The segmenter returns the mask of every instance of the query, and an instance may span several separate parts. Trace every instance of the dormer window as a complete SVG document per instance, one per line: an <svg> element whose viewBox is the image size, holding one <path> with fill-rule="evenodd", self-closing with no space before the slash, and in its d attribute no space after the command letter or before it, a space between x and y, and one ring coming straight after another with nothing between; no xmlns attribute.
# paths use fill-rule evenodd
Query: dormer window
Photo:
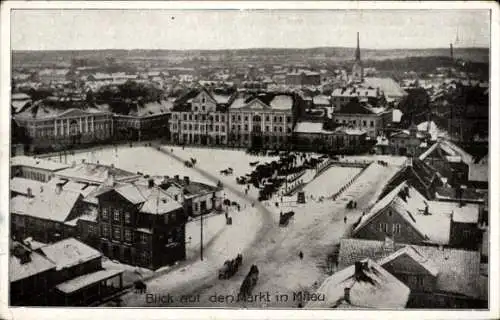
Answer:
<svg viewBox="0 0 500 320"><path fill-rule="evenodd" d="M205 96L203 96L202 99L202 103L205 103L206 101Z"/></svg>

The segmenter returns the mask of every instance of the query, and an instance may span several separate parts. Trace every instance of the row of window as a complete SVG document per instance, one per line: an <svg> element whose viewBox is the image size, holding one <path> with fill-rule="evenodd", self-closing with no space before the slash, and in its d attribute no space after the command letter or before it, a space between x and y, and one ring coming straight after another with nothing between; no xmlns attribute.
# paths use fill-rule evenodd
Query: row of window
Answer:
<svg viewBox="0 0 500 320"><path fill-rule="evenodd" d="M145 244L149 243L150 239L150 235L142 232L137 234L139 239L134 239L134 232L130 229L124 229L122 238L122 229L117 226L110 227L110 226L105 224L101 226L101 237L107 239L111 238L113 240L118 241L122 241L126 242L131 243L138 240L140 242Z"/></svg>
<svg viewBox="0 0 500 320"><path fill-rule="evenodd" d="M221 132L225 132L226 129L224 125L207 125L207 126L195 124L194 125L190 124L183 124L182 129L185 131L189 130L190 131L194 130L195 131L199 131L197 130L204 131L206 127L208 131L212 131L219 132L219 128ZM172 130L177 130L177 126L178 125L174 124L172 126Z"/></svg>
<svg viewBox="0 0 500 320"><path fill-rule="evenodd" d="M105 221L109 220L111 215L114 222L121 222L121 217L122 215L120 209L116 208L101 207L101 219ZM131 213L129 212L123 212L123 222L126 224L130 224L132 223L131 219Z"/></svg>
<svg viewBox="0 0 500 320"><path fill-rule="evenodd" d="M385 223L379 223L378 228L379 231L386 233L388 233L391 227L391 224ZM396 223L397 224L392 224L392 234L400 234L401 230L401 225Z"/></svg>
<svg viewBox="0 0 500 320"><path fill-rule="evenodd" d="M211 121L220 122L218 121L225 122L225 116L223 115L207 116L203 114L200 115L183 113L182 120L187 121L199 121L197 120L203 121L207 120ZM231 118L232 122L241 122L243 118L245 122L249 122L249 118L248 114L243 117L240 115L232 115ZM285 117L281 116L273 116L273 122L275 123L280 122L281 124L285 118L288 123L292 122L290 116ZM261 116L256 115L251 118L255 122L259 122L262 120ZM265 120L266 122L270 122L272 116L266 115ZM172 115L173 120L177 120L177 113ZM179 120L181 119L179 116Z"/></svg>
<svg viewBox="0 0 500 320"><path fill-rule="evenodd" d="M184 113L182 119L185 121L197 121L199 120L204 121L208 119L208 120L218 122L220 121L223 122L225 121L225 116L223 115L207 116L203 114L198 116L197 114L193 114L189 113L189 114ZM175 114L172 116L173 120L177 120L177 115Z"/></svg>
<svg viewBox="0 0 500 320"><path fill-rule="evenodd" d="M343 119L341 122L339 119L336 119L336 123L339 124L341 123L345 125L347 124L355 126L357 126L359 122L359 125L359 126L364 127L368 127L368 123L367 120L347 120ZM369 126L373 128L374 126L374 121L372 120L369 122Z"/></svg>

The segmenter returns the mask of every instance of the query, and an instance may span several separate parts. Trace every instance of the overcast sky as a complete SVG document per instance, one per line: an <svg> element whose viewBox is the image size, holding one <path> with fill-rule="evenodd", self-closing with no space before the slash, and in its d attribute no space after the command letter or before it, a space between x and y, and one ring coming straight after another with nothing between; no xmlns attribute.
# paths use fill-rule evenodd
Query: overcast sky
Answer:
<svg viewBox="0 0 500 320"><path fill-rule="evenodd" d="M489 47L490 37L490 19L488 10L406 10L402 11L380 10L313 10L289 11L279 10L253 10L249 11L227 10L194 11L154 10L38 10L13 10L11 17L11 42L13 50L103 49L231 49L264 47L287 48L301 48L325 46L353 47L356 43L356 31L360 32L361 44L363 48L379 49L400 48L426 48L447 47L450 42L455 42L458 34L460 47Z"/></svg>

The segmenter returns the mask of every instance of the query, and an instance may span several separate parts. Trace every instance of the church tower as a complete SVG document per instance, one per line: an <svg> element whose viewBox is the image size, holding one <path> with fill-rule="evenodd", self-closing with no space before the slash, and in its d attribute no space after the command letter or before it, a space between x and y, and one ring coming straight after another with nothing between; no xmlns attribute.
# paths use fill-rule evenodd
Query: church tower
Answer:
<svg viewBox="0 0 500 320"><path fill-rule="evenodd" d="M357 34L357 45L355 53L355 61L352 70L352 81L355 82L362 82L363 78L364 72L361 60L360 50L359 31Z"/></svg>

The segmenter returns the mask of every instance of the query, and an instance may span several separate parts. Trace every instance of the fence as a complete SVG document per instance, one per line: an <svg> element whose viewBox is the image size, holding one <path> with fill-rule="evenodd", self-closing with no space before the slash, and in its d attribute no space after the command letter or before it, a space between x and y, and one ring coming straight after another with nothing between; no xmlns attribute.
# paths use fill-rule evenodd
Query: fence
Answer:
<svg viewBox="0 0 500 320"><path fill-rule="evenodd" d="M353 182L373 163L374 162L369 162L369 164L364 166L363 167L361 171L359 172L348 181L338 192L332 195L332 199L335 201L348 187L350 187Z"/></svg>

